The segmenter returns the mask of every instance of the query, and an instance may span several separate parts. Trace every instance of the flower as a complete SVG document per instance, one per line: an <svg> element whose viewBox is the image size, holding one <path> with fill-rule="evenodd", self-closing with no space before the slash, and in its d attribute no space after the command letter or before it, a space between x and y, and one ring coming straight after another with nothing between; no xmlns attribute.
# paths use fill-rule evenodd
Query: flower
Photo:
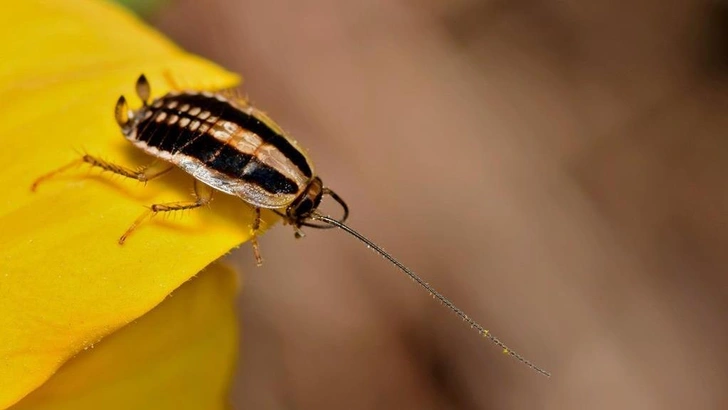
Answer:
<svg viewBox="0 0 728 410"><path fill-rule="evenodd" d="M50 409L56 410L139 409L227 409L228 387L233 373L238 346L237 322L233 303L237 289L235 272L214 263L196 278L184 284L162 303L139 319L113 333L67 362L50 379L11 408L15 410Z"/></svg>
<svg viewBox="0 0 728 410"><path fill-rule="evenodd" d="M183 287L157 309L133 324L206 266L250 237L253 209L234 197L218 194L210 207L185 213L183 218L157 218L141 226L122 247L116 240L149 204L191 199L192 178L180 171L144 184L78 167L43 183L34 194L28 189L36 178L77 158L81 150L133 168L151 161L123 139L113 117L114 102L122 94L135 105L134 81L143 72L151 82L153 96L169 91L168 73L182 88L219 89L235 86L240 78L204 60L184 52L113 4L88 0L45 1L27 0L5 8L0 33L3 63L0 67L0 132L4 148L0 153L0 183L4 192L0 206L0 410L19 402L17 408L33 408L34 403L61 409L63 400L73 409L115 407L92 400L116 389L119 396L153 403L153 408L215 408L224 404L224 396L202 405L190 397L199 386L203 396L211 391L192 382L211 383L221 374L230 375L231 335L232 272L216 265ZM197 361L199 374L177 384L170 374L185 367L188 360ZM219 334L225 348L209 349L211 334ZM24 399L20 400L49 380L62 364L83 351L48 383ZM101 386L104 380L123 374L115 388ZM188 397L181 407L173 396ZM209 323L195 315L209 314ZM275 220L264 215L264 226ZM81 391L87 387L97 389L95 393Z"/></svg>

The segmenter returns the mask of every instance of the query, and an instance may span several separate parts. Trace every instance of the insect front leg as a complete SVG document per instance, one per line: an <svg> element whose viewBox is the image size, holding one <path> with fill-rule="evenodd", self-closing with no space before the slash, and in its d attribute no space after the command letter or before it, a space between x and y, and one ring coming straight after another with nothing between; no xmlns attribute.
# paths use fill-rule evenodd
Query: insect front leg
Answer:
<svg viewBox="0 0 728 410"><path fill-rule="evenodd" d="M195 201L183 201L154 204L149 207L145 212L136 219L123 235L119 238L118 243L122 246L131 233L139 227L142 223L160 213L194 209L204 206L210 203L214 191L208 188L206 193L202 194L200 193L198 181L194 180L194 191Z"/></svg>
<svg viewBox="0 0 728 410"><path fill-rule="evenodd" d="M146 166L135 170L103 160L87 154L76 160L42 176L35 180L31 186L31 191L36 191L39 185L44 182L70 169L85 163L109 172L128 178L137 180L141 182L147 182L158 177L163 175L171 170L173 166L166 166L162 168L155 169L150 166Z"/></svg>
<svg viewBox="0 0 728 410"><path fill-rule="evenodd" d="M257 234L260 227L261 221L261 208L255 208L255 218L251 227L252 233L251 244L252 242L253 251L257 266L259 267L263 265L263 260L260 253L259 244L257 238Z"/></svg>

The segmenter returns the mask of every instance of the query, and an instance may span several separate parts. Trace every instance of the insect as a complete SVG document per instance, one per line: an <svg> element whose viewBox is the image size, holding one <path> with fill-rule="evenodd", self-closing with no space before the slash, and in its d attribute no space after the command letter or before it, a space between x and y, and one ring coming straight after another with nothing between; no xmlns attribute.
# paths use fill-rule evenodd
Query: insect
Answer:
<svg viewBox="0 0 728 410"><path fill-rule="evenodd" d="M76 165L84 163L125 177L147 182L163 175L176 166L193 176L195 185L195 201L154 204L132 224L119 240L122 245L132 232L147 219L159 213L199 208L211 202L213 192L218 191L238 197L255 208L255 219L251 226L253 251L258 265L262 263L256 234L259 229L261 209L269 209L281 216L286 224L292 225L296 238L304 237L302 227L321 229L339 228L351 235L388 260L481 335L500 347L507 354L546 377L550 374L509 348L415 273L373 242L345 224L349 211L347 204L316 175L311 162L303 150L264 114L243 100L218 93L190 91L173 91L151 101L150 84L142 74L136 82L136 92L143 105L138 110L130 109L124 95L118 99L114 111L116 120L125 138L138 148L167 165L161 169L145 168L134 170L88 155L38 178L30 189L35 190L40 183ZM318 208L325 196L330 197L342 207L342 216L338 219L319 213ZM200 192L199 182L212 189L206 195Z"/></svg>

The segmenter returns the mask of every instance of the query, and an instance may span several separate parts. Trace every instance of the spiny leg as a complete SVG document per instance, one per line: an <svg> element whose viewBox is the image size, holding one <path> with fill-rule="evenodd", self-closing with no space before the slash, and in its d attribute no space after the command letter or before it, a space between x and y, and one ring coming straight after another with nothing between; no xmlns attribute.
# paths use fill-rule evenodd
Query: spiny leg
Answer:
<svg viewBox="0 0 728 410"><path fill-rule="evenodd" d="M260 253L259 244L257 238L257 233L260 227L261 221L261 208L255 208L255 218L251 227L252 233L251 243L252 243L255 260L258 267L262 266L263 260Z"/></svg>
<svg viewBox="0 0 728 410"><path fill-rule="evenodd" d="M193 188L194 190L195 201L183 201L154 204L149 207L143 214L139 216L119 239L118 243L122 245L133 231L141 225L145 220L153 218L157 214L163 212L172 212L184 210L195 209L207 205L212 200L213 190L208 189L208 194L203 196L199 193L197 180L195 180Z"/></svg>
<svg viewBox="0 0 728 410"><path fill-rule="evenodd" d="M36 191L40 184L72 168L85 163L127 178L135 179L141 182L147 182L168 172L174 167L170 166L155 170L148 166L135 170L119 165L100 159L87 154L80 158L40 177L35 180L31 186L31 191Z"/></svg>

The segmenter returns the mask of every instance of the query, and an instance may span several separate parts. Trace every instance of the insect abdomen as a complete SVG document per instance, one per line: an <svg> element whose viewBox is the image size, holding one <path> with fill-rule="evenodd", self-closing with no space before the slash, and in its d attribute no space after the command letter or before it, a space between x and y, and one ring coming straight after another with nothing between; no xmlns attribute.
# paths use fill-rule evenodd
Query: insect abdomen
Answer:
<svg viewBox="0 0 728 410"><path fill-rule="evenodd" d="M209 94L186 93L182 94L169 94L140 109L136 114L138 123L127 136L134 144L151 154L177 165L209 185L228 193L240 196L244 199L252 192L257 198L256 205L275 207L288 202L307 185L313 174L312 168L304 154L285 137L250 112L246 112L221 97Z"/></svg>

